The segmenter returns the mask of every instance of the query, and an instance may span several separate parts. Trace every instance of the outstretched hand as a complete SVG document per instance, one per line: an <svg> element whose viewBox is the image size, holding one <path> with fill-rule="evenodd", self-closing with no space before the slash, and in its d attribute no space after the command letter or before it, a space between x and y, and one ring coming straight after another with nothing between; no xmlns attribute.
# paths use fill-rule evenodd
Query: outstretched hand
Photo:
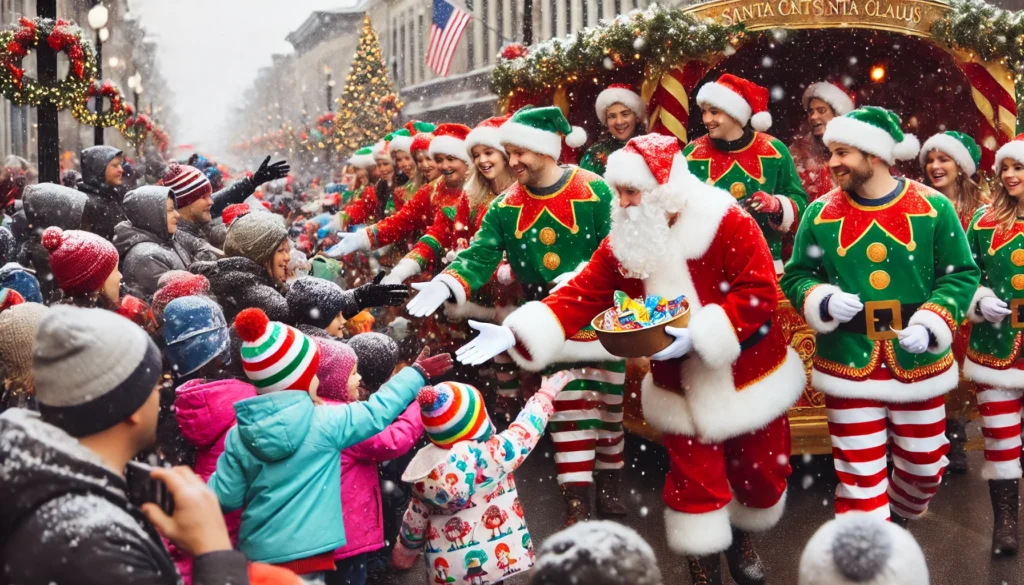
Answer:
<svg viewBox="0 0 1024 585"><path fill-rule="evenodd" d="M290 171L290 165L285 161L279 161L270 165L271 156L268 155L264 160L258 169L254 173L252 179L254 185L259 186L270 181L286 177Z"/></svg>
<svg viewBox="0 0 1024 585"><path fill-rule="evenodd" d="M372 282L364 284L354 289L353 294L360 309L382 306L398 306L404 303L409 297L409 289L403 284L387 284L381 283L386 274L380 270Z"/></svg>
<svg viewBox="0 0 1024 585"><path fill-rule="evenodd" d="M430 356L430 351L428 347L424 347L414 363L413 366L424 378L428 382L445 374L453 368L454 364L452 357L449 353L442 353L436 356Z"/></svg>
<svg viewBox="0 0 1024 585"><path fill-rule="evenodd" d="M416 283L412 284L412 288L420 292L408 303L407 310L410 315L417 317L424 317L433 314L452 294L448 286L442 282L434 280L422 283Z"/></svg>
<svg viewBox="0 0 1024 585"><path fill-rule="evenodd" d="M516 342L515 336L511 329L504 326L471 320L467 323L474 329L478 330L481 334L457 350L456 355L460 363L468 365L479 365L514 347Z"/></svg>

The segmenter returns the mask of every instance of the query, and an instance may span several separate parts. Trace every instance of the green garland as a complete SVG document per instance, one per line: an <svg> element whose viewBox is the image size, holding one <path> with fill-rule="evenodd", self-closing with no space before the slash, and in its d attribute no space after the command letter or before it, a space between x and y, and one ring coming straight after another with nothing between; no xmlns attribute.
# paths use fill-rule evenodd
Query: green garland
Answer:
<svg viewBox="0 0 1024 585"><path fill-rule="evenodd" d="M678 9L667 9L653 5L645 10L634 10L596 28L586 28L569 37L549 40L530 47L527 56L501 61L496 65L491 78L491 88L498 96L505 97L519 91L540 92L587 77L603 78L609 71L627 66L629 62L640 61L648 67L651 75L658 75L686 60L699 58L725 50L742 42L743 26L700 21Z"/></svg>
<svg viewBox="0 0 1024 585"><path fill-rule="evenodd" d="M984 61L1003 61L1013 74L1014 79L1019 128L1024 120L1024 48L1024 13L1007 11L978 0L952 0L951 9L945 16L934 24L930 32L933 38L949 47L968 51L976 54Z"/></svg>

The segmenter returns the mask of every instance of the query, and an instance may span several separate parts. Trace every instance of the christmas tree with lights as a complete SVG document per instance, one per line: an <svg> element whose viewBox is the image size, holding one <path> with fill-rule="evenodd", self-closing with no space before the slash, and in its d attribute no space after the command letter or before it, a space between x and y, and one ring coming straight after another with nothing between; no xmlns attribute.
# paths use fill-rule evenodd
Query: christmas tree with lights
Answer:
<svg viewBox="0 0 1024 585"><path fill-rule="evenodd" d="M337 116L335 120L336 149L342 158L346 158L359 148L373 144L395 129L398 115L402 105L395 91L382 58L378 36L367 15L363 21L359 42L342 94L338 99Z"/></svg>

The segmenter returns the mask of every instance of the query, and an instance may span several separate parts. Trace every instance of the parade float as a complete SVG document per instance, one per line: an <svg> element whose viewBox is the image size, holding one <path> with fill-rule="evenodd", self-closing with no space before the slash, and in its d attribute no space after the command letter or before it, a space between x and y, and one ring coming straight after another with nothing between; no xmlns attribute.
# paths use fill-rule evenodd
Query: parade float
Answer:
<svg viewBox="0 0 1024 585"><path fill-rule="evenodd" d="M1003 11L979 1L945 3L928 0L719 0L673 9L656 7L635 11L566 38L550 40L530 47L508 46L493 73L492 84L502 111L514 111L525 105L559 105L572 124L585 127L593 139L601 133L593 108L598 93L612 83L627 83L639 89L647 105L649 131L673 135L684 142L704 132L699 111L692 99L701 86L725 73L734 73L771 89L772 134L788 144L805 129L801 96L809 83L827 79L843 83L861 103L882 106L899 113L906 127L923 139L939 131L957 130L974 136L982 149L981 169L992 167L995 151L1016 134L1020 84L1024 83L1024 27L1020 14ZM823 396L808 385L800 401L790 412L795 453L830 453ZM638 387L647 365L631 361L627 376L624 424L631 432L655 440L658 434L643 421ZM790 342L804 359L809 374L816 337L786 300L778 313ZM964 383L951 397L947 409L950 416L964 415L970 408L970 391ZM899 165L899 172L916 179L922 175L916 161ZM564 152L569 161L579 153Z"/></svg>

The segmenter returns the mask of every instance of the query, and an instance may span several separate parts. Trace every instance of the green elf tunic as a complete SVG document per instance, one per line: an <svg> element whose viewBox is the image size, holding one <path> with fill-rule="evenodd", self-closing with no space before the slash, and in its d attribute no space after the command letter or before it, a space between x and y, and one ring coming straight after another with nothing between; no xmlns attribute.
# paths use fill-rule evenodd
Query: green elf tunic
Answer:
<svg viewBox="0 0 1024 585"><path fill-rule="evenodd" d="M958 384L958 373L950 346L977 286L980 272L973 259L954 207L943 195L917 182L899 178L895 191L878 200L865 200L837 188L808 206L797 232L792 256L781 279L781 288L795 308L800 308L808 324L817 332L817 350L813 360L812 384L825 394L849 398L866 398L900 403L920 401L946 393ZM866 309L842 326L826 312L829 296L840 291L859 295ZM892 329L918 324L928 328L932 342L927 352L912 355L901 348ZM888 368L891 379L877 375L879 368Z"/></svg>
<svg viewBox="0 0 1024 585"><path fill-rule="evenodd" d="M1024 388L1024 373L1019 362L1024 326L1024 236L1024 218L1018 218L1008 231L999 226L990 208L986 206L977 211L968 229L967 237L976 262L981 269L980 285L971 303L968 316L973 322L964 368L965 376L973 381L990 386L1012 389ZM978 303L984 297L995 297L1009 303L1012 314L997 324L993 324L984 319L978 309Z"/></svg>
<svg viewBox="0 0 1024 585"><path fill-rule="evenodd" d="M608 156L624 147L627 141L621 141L613 137L607 139L593 144L587 149L579 163L580 168L594 173L603 176L606 167Z"/></svg>
<svg viewBox="0 0 1024 585"><path fill-rule="evenodd" d="M779 222L774 221L765 214L753 214L767 241L776 264L776 271L781 273L783 266L783 237L796 229L800 217L807 205L807 198L790 152L782 142L771 136L748 128L742 138L732 142L712 140L707 135L697 138L684 149L683 154L687 158L689 170L701 180L730 192L741 204L753 194L760 191L780 198L782 205L782 216Z"/></svg>

